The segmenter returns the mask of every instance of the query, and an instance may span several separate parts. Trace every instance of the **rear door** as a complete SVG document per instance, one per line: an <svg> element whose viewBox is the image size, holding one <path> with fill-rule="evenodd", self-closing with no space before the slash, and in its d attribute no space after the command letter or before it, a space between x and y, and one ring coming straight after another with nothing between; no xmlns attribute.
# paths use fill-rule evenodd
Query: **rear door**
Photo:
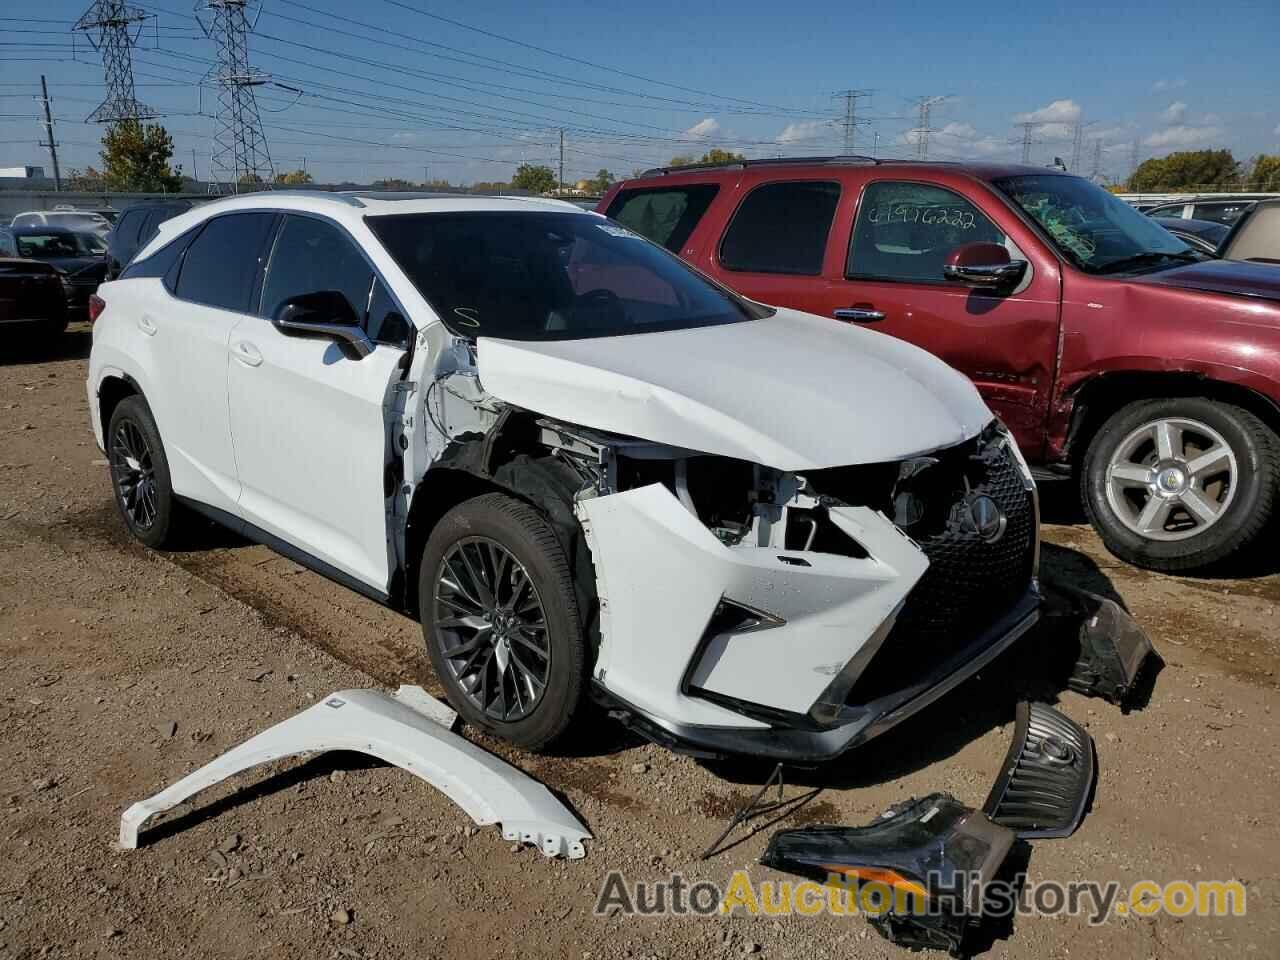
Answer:
<svg viewBox="0 0 1280 960"><path fill-rule="evenodd" d="M292 212L284 217L273 243L255 316L243 319L231 336L228 398L235 453L242 488L238 512L246 520L341 573L383 594L387 591L391 566L387 519L387 472L392 438L384 405L390 405L392 384L400 379L410 329L385 285L353 239L336 222ZM343 293L377 345L363 358L331 339L283 334L268 319L282 302L297 295L332 290Z"/></svg>
<svg viewBox="0 0 1280 960"><path fill-rule="evenodd" d="M977 181L947 185L896 178L870 171L858 195L844 198L839 228L845 260L828 288L820 313L831 318L842 317L923 347L973 379L991 409L1009 425L1022 449L1033 459L1039 456L1056 369L1060 307L1060 264L1017 216ZM1011 291L993 291L961 285L943 278L943 263L954 248L980 240L1005 245L1013 258L1029 261L1022 282Z"/></svg>
<svg viewBox="0 0 1280 960"><path fill-rule="evenodd" d="M229 214L210 219L189 242L169 278L141 278L125 281L136 294L134 322L138 331L136 350L148 373L148 399L159 426L177 493L233 514L239 497L239 484L231 440L227 406L228 343L232 330L243 320L251 300L275 214L256 212Z"/></svg>

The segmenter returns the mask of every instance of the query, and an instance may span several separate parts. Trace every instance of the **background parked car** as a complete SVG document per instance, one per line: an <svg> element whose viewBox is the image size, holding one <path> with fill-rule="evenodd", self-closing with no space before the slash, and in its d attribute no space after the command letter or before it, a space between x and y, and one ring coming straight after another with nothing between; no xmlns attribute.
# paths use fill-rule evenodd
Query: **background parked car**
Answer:
<svg viewBox="0 0 1280 960"><path fill-rule="evenodd" d="M1230 260L1246 260L1280 265L1280 199L1261 201L1244 217L1235 224L1221 246L1220 255Z"/></svg>
<svg viewBox="0 0 1280 960"><path fill-rule="evenodd" d="M144 201L129 207L121 213L108 237L106 280L115 279L138 251L157 233L159 225L165 221L194 207L194 201L175 198L155 201Z"/></svg>
<svg viewBox="0 0 1280 960"><path fill-rule="evenodd" d="M98 234L91 232L79 232L56 226L35 227L18 227L13 231L19 256L44 262L53 267L60 275L67 307L74 313L87 313L89 298L103 280L106 269L106 243Z"/></svg>
<svg viewBox="0 0 1280 960"><path fill-rule="evenodd" d="M13 217L11 224L13 228L24 227L59 226L81 232L93 232L105 237L110 231L112 227L110 220L99 212L87 210L56 210L52 211L37 211L21 213Z"/></svg>
<svg viewBox="0 0 1280 960"><path fill-rule="evenodd" d="M1231 228L1228 224L1212 221L1153 216L1154 220L1193 249L1215 256L1222 242L1230 232Z"/></svg>
<svg viewBox="0 0 1280 960"><path fill-rule="evenodd" d="M0 349L30 341L33 336L45 340L58 335L65 329L67 322L66 301L60 275L51 264L18 257L16 238L10 228L0 226L0 331Z"/></svg>
<svg viewBox="0 0 1280 960"><path fill-rule="evenodd" d="M1173 218L1192 219L1232 224L1257 203L1260 198L1256 196L1248 197L1230 197L1216 196L1173 202L1156 206L1145 211L1146 215L1156 218Z"/></svg>
<svg viewBox="0 0 1280 960"><path fill-rule="evenodd" d="M1169 571L1209 567L1260 543L1280 502L1280 270L1259 264L1221 262L1198 253L1119 199L1082 178L1043 168L1013 165L920 163L835 156L658 169L612 187L597 209L754 300L866 325L926 348L971 377L1041 475L1075 478L1090 519L1112 553L1138 565Z"/></svg>

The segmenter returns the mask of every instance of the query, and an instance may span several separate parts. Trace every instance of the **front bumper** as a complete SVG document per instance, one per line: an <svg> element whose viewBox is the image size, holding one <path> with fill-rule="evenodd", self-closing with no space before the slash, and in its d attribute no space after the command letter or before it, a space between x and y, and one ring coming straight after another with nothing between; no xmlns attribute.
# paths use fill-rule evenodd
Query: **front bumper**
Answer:
<svg viewBox="0 0 1280 960"><path fill-rule="evenodd" d="M707 757L741 754L782 761L809 763L828 761L894 727L938 699L987 666L1034 627L1040 618L1040 594L1033 584L1018 604L981 636L902 689L865 704L843 707L833 726L807 728L788 726L749 728L675 723L644 713L597 683L594 694L621 722L647 738L678 752Z"/></svg>

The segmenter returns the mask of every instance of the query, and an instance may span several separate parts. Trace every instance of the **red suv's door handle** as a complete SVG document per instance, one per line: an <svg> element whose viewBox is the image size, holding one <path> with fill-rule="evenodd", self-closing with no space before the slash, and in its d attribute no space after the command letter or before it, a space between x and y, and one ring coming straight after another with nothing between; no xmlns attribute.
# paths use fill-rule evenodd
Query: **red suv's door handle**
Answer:
<svg viewBox="0 0 1280 960"><path fill-rule="evenodd" d="M882 321L886 318L884 312L877 310L870 304L860 304L847 308L842 308L834 310L833 314L836 319L857 323L870 323Z"/></svg>

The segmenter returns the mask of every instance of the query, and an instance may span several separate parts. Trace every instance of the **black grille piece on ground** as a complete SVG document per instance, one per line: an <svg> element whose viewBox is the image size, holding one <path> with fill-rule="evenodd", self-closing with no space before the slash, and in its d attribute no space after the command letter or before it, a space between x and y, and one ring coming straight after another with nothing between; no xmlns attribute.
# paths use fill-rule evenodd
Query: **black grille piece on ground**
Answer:
<svg viewBox="0 0 1280 960"><path fill-rule="evenodd" d="M1048 705L1023 701L1017 705L1014 737L1000 774L982 808L991 820L1013 830L1022 839L1065 837L1074 832L1084 815L1096 773L1094 743L1083 728Z"/></svg>
<svg viewBox="0 0 1280 960"><path fill-rule="evenodd" d="M848 703L861 704L901 688L981 634L1024 596L1032 573L1036 533L1033 503L1014 455L1003 442L978 439L934 455L938 462L919 474L919 495L926 505L925 518L902 529L917 542L931 563L907 599L890 634L850 693ZM993 542L986 540L965 521L967 499L976 495L990 496L1007 520L1002 535Z"/></svg>

